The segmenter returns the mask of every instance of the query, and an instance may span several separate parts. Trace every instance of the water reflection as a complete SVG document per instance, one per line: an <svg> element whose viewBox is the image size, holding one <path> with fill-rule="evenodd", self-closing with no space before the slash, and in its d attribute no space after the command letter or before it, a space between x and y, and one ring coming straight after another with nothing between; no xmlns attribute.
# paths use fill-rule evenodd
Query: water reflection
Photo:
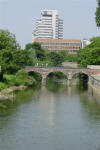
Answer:
<svg viewBox="0 0 100 150"><path fill-rule="evenodd" d="M6 101L2 103L8 107L0 110L0 150L20 150L18 149L25 150L29 149L32 150L56 150L60 149L67 150L65 149L72 150L95 150L99 149L100 145L100 106L98 102L98 98L99 96L88 87L88 89L82 87L78 85L78 88L76 85L68 86L65 84L61 84L57 83L50 83L45 87L37 89L33 89L22 91L15 93L16 97L13 101Z"/></svg>
<svg viewBox="0 0 100 150"><path fill-rule="evenodd" d="M0 108L0 115L1 117L8 116L12 113L13 113L14 109L16 112L17 107L22 104L26 104L30 102L32 99L33 101L34 96L34 92L35 93L41 89L41 86L39 86L33 89L24 90L20 91L13 92L13 99L12 100L8 100L2 101L0 102L1 106L4 106Z"/></svg>
<svg viewBox="0 0 100 150"><path fill-rule="evenodd" d="M55 93L56 91L56 93L61 92L67 91L67 84L63 84L60 82L54 81L50 81L52 82L48 82L46 86L47 90Z"/></svg>

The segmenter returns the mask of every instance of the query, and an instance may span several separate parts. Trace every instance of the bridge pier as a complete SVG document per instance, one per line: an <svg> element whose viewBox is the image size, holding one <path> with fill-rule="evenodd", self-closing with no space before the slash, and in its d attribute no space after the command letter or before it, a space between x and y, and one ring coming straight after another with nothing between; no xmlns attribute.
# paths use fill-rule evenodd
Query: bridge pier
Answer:
<svg viewBox="0 0 100 150"><path fill-rule="evenodd" d="M42 78L42 85L45 86L46 84L46 78Z"/></svg>
<svg viewBox="0 0 100 150"><path fill-rule="evenodd" d="M45 72L42 76L42 85L45 86L46 84L46 76Z"/></svg>
<svg viewBox="0 0 100 150"><path fill-rule="evenodd" d="M70 86L71 86L72 76L73 76L72 72L69 72L67 75L68 80L67 81L67 85Z"/></svg>
<svg viewBox="0 0 100 150"><path fill-rule="evenodd" d="M71 80L67 80L67 86L71 86Z"/></svg>
<svg viewBox="0 0 100 150"><path fill-rule="evenodd" d="M72 76L73 76L71 72L69 72L67 76L68 80L72 80Z"/></svg>

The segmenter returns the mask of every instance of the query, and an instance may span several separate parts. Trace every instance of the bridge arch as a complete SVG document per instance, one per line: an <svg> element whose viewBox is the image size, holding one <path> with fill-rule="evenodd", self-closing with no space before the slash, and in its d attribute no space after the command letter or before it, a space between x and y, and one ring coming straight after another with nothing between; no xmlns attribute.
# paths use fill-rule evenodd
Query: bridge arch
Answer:
<svg viewBox="0 0 100 150"><path fill-rule="evenodd" d="M46 85L46 82L50 80L51 79L53 79L54 75L57 79L58 77L58 81L60 78L61 80L63 79L67 79L67 74L64 72L59 70L55 71L57 70L51 70L53 71L49 71L44 75L44 79L43 79Z"/></svg>
<svg viewBox="0 0 100 150"><path fill-rule="evenodd" d="M72 79L76 79L74 78L79 79L77 83L79 84L76 84L80 86L81 85L83 86L81 87L88 88L89 74L87 72L83 71L78 71L74 73L72 77Z"/></svg>
<svg viewBox="0 0 100 150"><path fill-rule="evenodd" d="M55 73L60 73L66 77L67 79L67 74L64 72L59 70L57 71L51 71L47 73L46 77L51 74L53 73L57 74Z"/></svg>
<svg viewBox="0 0 100 150"><path fill-rule="evenodd" d="M28 75L34 77L36 81L40 81L41 83L42 79L42 74L38 71L30 71L29 70Z"/></svg>
<svg viewBox="0 0 100 150"><path fill-rule="evenodd" d="M46 78L49 74L54 73L61 73L66 76L67 79L67 75L64 71L58 70L57 71L55 70L52 71L50 71L46 74Z"/></svg>
<svg viewBox="0 0 100 150"><path fill-rule="evenodd" d="M82 73L88 76L89 78L89 74L85 71L81 71L83 70L75 72L72 74L72 78L73 78L77 75L81 73Z"/></svg>

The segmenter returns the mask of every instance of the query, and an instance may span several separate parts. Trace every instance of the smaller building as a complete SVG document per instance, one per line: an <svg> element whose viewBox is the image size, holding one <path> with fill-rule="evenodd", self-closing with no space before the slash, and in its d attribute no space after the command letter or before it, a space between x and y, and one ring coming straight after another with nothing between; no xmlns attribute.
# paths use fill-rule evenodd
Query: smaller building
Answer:
<svg viewBox="0 0 100 150"><path fill-rule="evenodd" d="M84 48L88 45L92 43L88 40L87 39L83 39L82 42L82 48Z"/></svg>
<svg viewBox="0 0 100 150"><path fill-rule="evenodd" d="M37 42L41 44L41 46L45 48L46 49L48 49L48 51L54 51L58 52L64 50L68 51L68 53L72 54L76 54L78 50L82 48L82 41L80 40L66 40L52 39L40 39L36 38L38 39L33 39L32 42Z"/></svg>

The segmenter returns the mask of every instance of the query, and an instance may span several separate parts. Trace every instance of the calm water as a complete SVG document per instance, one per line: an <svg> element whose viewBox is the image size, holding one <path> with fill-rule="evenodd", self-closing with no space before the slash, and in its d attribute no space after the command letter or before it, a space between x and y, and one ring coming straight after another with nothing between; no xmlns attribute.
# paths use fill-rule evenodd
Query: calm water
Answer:
<svg viewBox="0 0 100 150"><path fill-rule="evenodd" d="M16 93L16 101L9 102L5 102L6 108L0 110L0 150L100 150L100 106L97 102L95 98L91 94L91 92L86 91L82 91L81 88L61 86L56 84L55 86L48 86L47 88L43 87L37 90L31 90L23 91Z"/></svg>

